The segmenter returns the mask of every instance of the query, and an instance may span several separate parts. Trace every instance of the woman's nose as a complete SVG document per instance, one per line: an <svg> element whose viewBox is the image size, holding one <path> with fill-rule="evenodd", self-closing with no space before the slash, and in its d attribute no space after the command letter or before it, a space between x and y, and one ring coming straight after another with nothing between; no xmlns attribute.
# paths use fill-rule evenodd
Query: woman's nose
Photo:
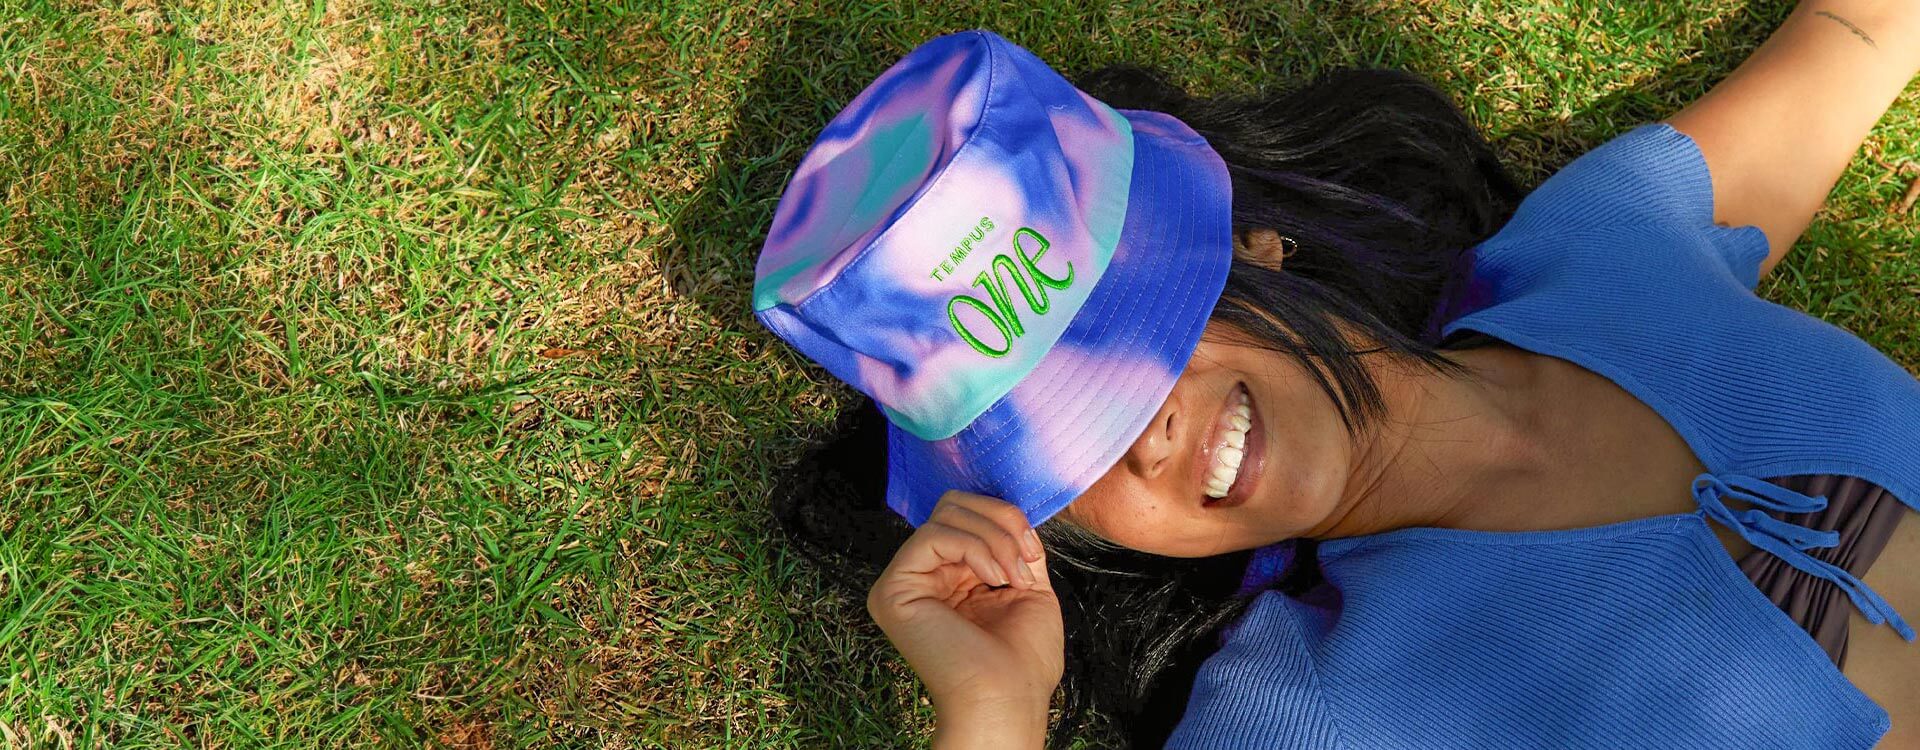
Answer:
<svg viewBox="0 0 1920 750"><path fill-rule="evenodd" d="M1126 461L1131 471L1142 478L1151 479L1162 474L1175 458L1178 412L1170 398L1132 446L1127 454Z"/></svg>

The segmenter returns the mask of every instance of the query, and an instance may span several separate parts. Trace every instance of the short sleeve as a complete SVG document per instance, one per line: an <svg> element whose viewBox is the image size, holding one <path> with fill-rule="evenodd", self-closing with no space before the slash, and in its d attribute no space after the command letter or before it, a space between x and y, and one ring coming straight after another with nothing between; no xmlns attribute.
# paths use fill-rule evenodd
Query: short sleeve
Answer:
<svg viewBox="0 0 1920 750"><path fill-rule="evenodd" d="M1223 646L1200 665L1185 712L1164 746L1169 750L1260 747L1275 750L1323 750L1353 746L1339 732L1335 708L1329 701L1314 665L1314 647L1302 618L1292 611L1302 605L1277 592L1267 592L1256 597L1242 616Z"/></svg>
<svg viewBox="0 0 1920 750"><path fill-rule="evenodd" d="M1540 252L1546 260L1554 253L1580 252L1615 253L1624 261L1631 251L1680 252L1691 246L1704 249L1718 266L1751 291L1757 286L1760 265L1767 256L1767 239L1758 226L1724 227L1714 224L1713 184L1705 159L1693 138L1665 123L1648 123L1620 135L1569 163L1525 198L1511 221L1484 245L1498 252ZM1662 237L1675 241L1655 243L1674 247L1647 247L1650 239Z"/></svg>

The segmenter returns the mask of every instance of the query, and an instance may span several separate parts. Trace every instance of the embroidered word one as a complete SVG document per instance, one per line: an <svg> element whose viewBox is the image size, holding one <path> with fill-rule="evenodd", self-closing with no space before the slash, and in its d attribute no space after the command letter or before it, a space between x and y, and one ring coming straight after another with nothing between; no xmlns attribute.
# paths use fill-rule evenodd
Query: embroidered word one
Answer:
<svg viewBox="0 0 1920 750"><path fill-rule="evenodd" d="M1026 226L1015 231L1012 240L1013 254L1000 253L994 257L988 269L975 276L972 286L985 290L987 301L965 293L952 296L947 305L947 313L954 331L976 351L986 356L996 358L1007 355L1014 342L1026 332L1007 289L1010 279L1033 315L1046 315L1050 308L1047 289L1065 290L1073 283L1075 273L1071 260L1067 263L1064 276L1054 278L1037 267L1050 245L1045 236ZM1003 344L997 348L991 346L961 319L960 308L964 306L978 312L998 333ZM1023 240L1029 237L1036 246L1031 252Z"/></svg>

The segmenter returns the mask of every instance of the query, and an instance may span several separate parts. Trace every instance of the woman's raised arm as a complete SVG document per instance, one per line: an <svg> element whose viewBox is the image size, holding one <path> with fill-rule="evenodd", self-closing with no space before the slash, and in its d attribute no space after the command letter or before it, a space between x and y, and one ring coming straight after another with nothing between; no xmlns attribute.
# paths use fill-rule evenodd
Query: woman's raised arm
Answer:
<svg viewBox="0 0 1920 750"><path fill-rule="evenodd" d="M1727 226L1758 225L1767 235L1770 248L1759 272L1768 274L1803 232L1871 128L1920 69L1920 0L1807 0L1745 63L1701 98L1665 121L1696 141L1712 175L1716 222Z"/></svg>
<svg viewBox="0 0 1920 750"><path fill-rule="evenodd" d="M868 611L926 685L936 713L935 750L1024 750L1043 747L1047 736L1049 702L1065 669L1062 613L1047 570L1044 548L1019 509L998 499L949 490L925 521L900 549L869 593Z"/></svg>

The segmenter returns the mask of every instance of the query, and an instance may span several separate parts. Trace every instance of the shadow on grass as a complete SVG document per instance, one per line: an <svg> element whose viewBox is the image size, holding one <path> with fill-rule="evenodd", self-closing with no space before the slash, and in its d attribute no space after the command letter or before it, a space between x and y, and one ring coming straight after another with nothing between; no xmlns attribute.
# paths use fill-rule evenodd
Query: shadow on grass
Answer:
<svg viewBox="0 0 1920 750"><path fill-rule="evenodd" d="M714 169L692 198L672 213L673 242L656 249L656 262L680 298L696 301L716 318L758 333L767 346L780 345L752 321L748 307L753 265L786 177L822 126L874 76L909 49L886 41L865 24L791 16L774 22L752 40L750 53L767 61L735 104L730 135L719 149ZM841 571L814 568L775 530L766 498L779 487L748 488L747 511L768 518L765 559L772 569L755 579L776 589L760 592L764 601L785 602L793 620L777 663L770 666L773 687L790 700L790 720L807 746L860 746L900 736L911 721L911 696L885 661L889 656L878 629L864 618L863 599L830 583ZM804 424L792 424L781 434L760 436L753 449L762 453L755 465L785 466L808 441ZM789 472L767 477L771 484Z"/></svg>
<svg viewBox="0 0 1920 750"><path fill-rule="evenodd" d="M1495 144L1523 185L1536 185L1561 167L1633 125L1665 119L1702 95L1739 65L1786 17L1794 4L1781 0L1754 3L1720 18L1680 60L1647 77L1643 85L1616 91L1583 106L1566 119L1543 117L1529 119Z"/></svg>
<svg viewBox="0 0 1920 750"><path fill-rule="evenodd" d="M720 146L713 171L691 200L672 213L673 241L656 249L656 261L680 296L697 301L716 317L758 332L747 310L753 267L785 179L823 125L870 80L932 33L911 36L894 26L851 19L796 16L776 21L754 39L752 53L766 60L735 109L730 137ZM1696 41L1693 51L1640 86L1612 93L1579 108L1569 119L1545 115L1526 117L1495 143L1524 184L1535 184L1560 166L1630 126L1668 116L1731 71L1787 12L1789 3L1768 1L1729 15ZM1274 87L1341 64L1400 67L1437 79L1451 52L1406 32L1412 12L1342 3L1310 10L1254 11L1232 16L1242 33L1240 69L1269 70L1268 77L1232 81L1237 87ZM901 688L875 676L887 673L875 660L878 633L849 600L824 610L852 614L852 620L797 622L777 683L797 704L794 717L814 739L846 738L905 727L912 718ZM950 31L977 26L997 29L1071 75L1111 62L1138 62L1170 69L1178 59L1123 60L1081 28L1098 28L1107 11L1092 5L1081 18L1019 19L1002 25L978 16L942 26L922 21L918 26ZM800 558L784 547L766 581L790 583L795 589L768 593L771 599L818 601L832 596L831 587L783 566ZM766 437L755 450L788 453L808 442L803 424ZM798 467L791 455L780 455L765 463ZM781 346L770 334L758 333L766 346Z"/></svg>

